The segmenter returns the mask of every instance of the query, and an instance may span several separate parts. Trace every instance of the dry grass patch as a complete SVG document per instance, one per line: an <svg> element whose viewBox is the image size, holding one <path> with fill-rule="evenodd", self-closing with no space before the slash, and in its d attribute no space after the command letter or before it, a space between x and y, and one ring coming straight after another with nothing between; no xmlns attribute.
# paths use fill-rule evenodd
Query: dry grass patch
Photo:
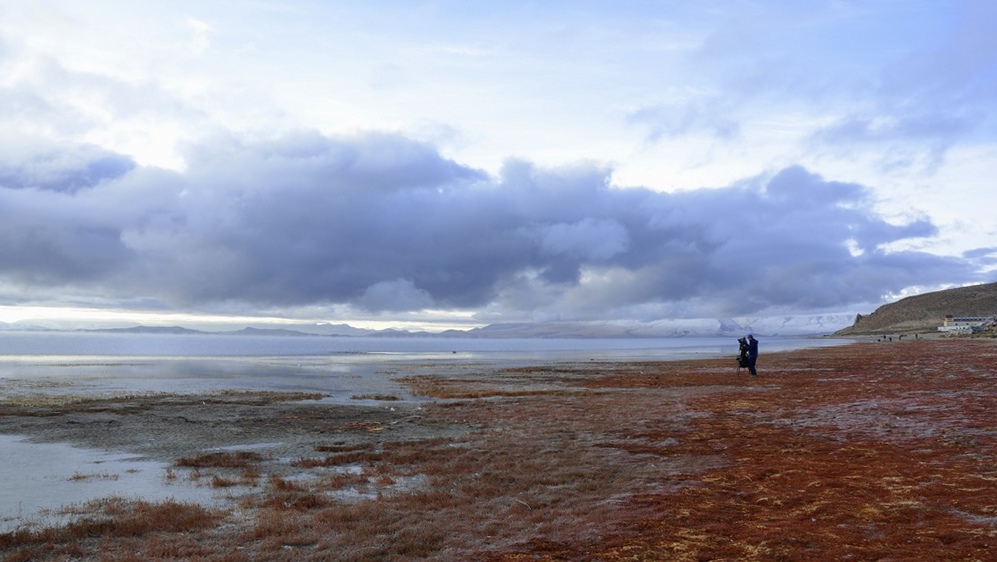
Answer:
<svg viewBox="0 0 997 562"><path fill-rule="evenodd" d="M99 537L102 542L161 534L195 533L214 528L225 515L223 511L209 509L197 504L171 501L155 503L138 500L134 501L114 497L87 503L67 510L67 514L77 516L76 520L66 525L36 530L23 529L0 535L0 552L7 555L6 560L22 560L45 559L52 556L83 551L95 555L101 547L94 539Z"/></svg>
<svg viewBox="0 0 997 562"><path fill-rule="evenodd" d="M458 379L427 375L401 378L396 380L410 386L414 395L442 399L476 399L505 397L554 396L567 394L569 391L556 385L540 384L538 380L530 381L530 388L524 388L522 377L502 377L496 373L496 377L462 377Z"/></svg>
<svg viewBox="0 0 997 562"><path fill-rule="evenodd" d="M211 487L216 488L227 488L242 485L242 481L235 479L222 477L218 475L213 475L211 481Z"/></svg>
<svg viewBox="0 0 997 562"><path fill-rule="evenodd" d="M388 401L397 401L401 399L398 396L389 394L362 394L358 395L352 395L351 398L353 400L365 400Z"/></svg>
<svg viewBox="0 0 997 562"><path fill-rule="evenodd" d="M36 394L12 396L0 404L0 416L52 417L69 413L109 413L122 415L143 413L156 406L167 404L178 407L185 406L241 405L254 406L262 406L286 402L321 400L324 396L318 393L262 391L233 391L221 391L216 394L195 395L154 392L138 394L90 395L68 394Z"/></svg>
<svg viewBox="0 0 997 562"><path fill-rule="evenodd" d="M119 479L119 475L115 474L105 473L85 474L76 472L73 476L69 477L69 481L75 481L79 482L83 481L104 480L110 480L115 481Z"/></svg>
<svg viewBox="0 0 997 562"><path fill-rule="evenodd" d="M195 457L186 457L178 459L174 462L175 467L192 468L250 468L252 464L265 460L265 457L255 452L240 451L238 452L215 452L202 455Z"/></svg>
<svg viewBox="0 0 997 562"><path fill-rule="evenodd" d="M340 453L344 452L367 451L374 449L374 445L370 443L351 444L339 443L325 445L323 444L316 445L313 447L316 452L331 452Z"/></svg>

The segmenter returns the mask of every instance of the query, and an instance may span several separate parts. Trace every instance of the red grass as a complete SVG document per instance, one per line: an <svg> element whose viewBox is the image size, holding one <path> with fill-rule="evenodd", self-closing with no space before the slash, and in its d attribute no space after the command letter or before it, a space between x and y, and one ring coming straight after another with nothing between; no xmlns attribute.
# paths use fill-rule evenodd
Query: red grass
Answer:
<svg viewBox="0 0 997 562"><path fill-rule="evenodd" d="M934 341L896 344L866 344L763 356L757 381L735 376L731 360L588 365L510 370L492 374L461 373L411 384L443 388L449 400L422 404L417 430L439 430L435 439L414 439L379 421L335 422L349 436L314 448L327 456L296 461L300 479L271 475L243 506L250 519L175 529L163 522L129 531L125 515L107 515L114 523L95 521L86 532L101 535L106 559L127 560L126 552L147 554L151 559L256 560L481 560L485 561L568 560L990 560L997 521L997 492L992 485L997 451L995 345L981 341ZM2 550L13 559L66 559L69 528L21 536ZM360 465L361 471L336 472L336 467ZM216 468L212 459L198 461L202 468ZM480 395L489 399L452 399Z"/></svg>
<svg viewBox="0 0 997 562"><path fill-rule="evenodd" d="M244 468L249 466L254 463L264 460L262 456L257 453L240 451L241 452L219 452L211 453L194 457L186 457L178 459L174 463L176 467L197 468Z"/></svg>
<svg viewBox="0 0 997 562"><path fill-rule="evenodd" d="M224 514L196 504L167 501L159 503L141 501L128 501L118 497L88 503L77 511L86 514L66 526L43 529L38 531L22 530L0 535L0 548L11 554L5 560L32 560L54 554L76 556L89 548L80 541L91 541L95 537L100 537L102 541L126 539L160 533L191 533L213 528Z"/></svg>

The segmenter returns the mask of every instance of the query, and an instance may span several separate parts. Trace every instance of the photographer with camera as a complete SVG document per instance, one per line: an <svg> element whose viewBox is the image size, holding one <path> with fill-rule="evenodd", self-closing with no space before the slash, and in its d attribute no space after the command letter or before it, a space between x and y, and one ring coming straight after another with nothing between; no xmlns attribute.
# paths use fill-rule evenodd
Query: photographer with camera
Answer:
<svg viewBox="0 0 997 562"><path fill-rule="evenodd" d="M738 368L738 374L740 374L740 369L748 367L748 351L749 347L745 336L737 339L739 346L739 350L737 358L736 357Z"/></svg>

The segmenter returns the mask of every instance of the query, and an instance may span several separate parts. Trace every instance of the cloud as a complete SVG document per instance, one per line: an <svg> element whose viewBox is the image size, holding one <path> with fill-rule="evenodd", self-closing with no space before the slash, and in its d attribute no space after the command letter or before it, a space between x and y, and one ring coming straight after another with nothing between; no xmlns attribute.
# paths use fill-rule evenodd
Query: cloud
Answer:
<svg viewBox="0 0 997 562"><path fill-rule="evenodd" d="M992 268L997 265L997 247L986 247L963 252L964 257L982 268Z"/></svg>
<svg viewBox="0 0 997 562"><path fill-rule="evenodd" d="M863 151L873 144L884 148L882 164L886 169L907 168L920 172L935 172L944 161L949 150L961 143L978 141L982 136L988 139L996 122L992 101L997 88L997 44L989 24L997 14L997 7L988 2L968 2L960 5L954 13L954 24L942 34L926 35L915 48L883 64L874 75L869 76L862 88L856 85L848 108L831 123L814 131L813 140L831 150Z"/></svg>
<svg viewBox="0 0 997 562"><path fill-rule="evenodd" d="M935 172L943 162L948 151L960 140L973 134L984 117L982 113L959 115L958 108L917 114L905 114L892 111L874 115L854 115L844 116L833 124L818 130L813 134L812 140L827 147L844 147L852 151L859 147L875 145L886 147L880 160L880 166L886 169L906 169L928 172Z"/></svg>
<svg viewBox="0 0 997 562"><path fill-rule="evenodd" d="M29 154L16 154L10 146L0 158L0 186L13 189L31 188L45 190L72 192L93 187L102 182L119 178L133 169L135 164L132 158L91 145L82 145L67 148L50 146L43 151L34 151Z"/></svg>
<svg viewBox="0 0 997 562"><path fill-rule="evenodd" d="M86 288L129 266L136 257L120 238L121 229L114 217L109 215L103 205L92 201L76 201L71 192L0 187L0 262L0 278L5 284L20 287L25 295L31 295L42 288Z"/></svg>
<svg viewBox="0 0 997 562"><path fill-rule="evenodd" d="M209 34L212 30L211 26L207 23L192 17L187 17L187 23L193 33L190 43L188 47L188 52L193 56L198 56L203 55L210 45Z"/></svg>
<svg viewBox="0 0 997 562"><path fill-rule="evenodd" d="M661 104L644 107L633 112L627 118L628 123L647 127L647 142L656 142L666 138L678 138L693 134L703 134L724 140L730 140L739 136L741 125L733 115L730 99L712 98L705 101L699 101L682 104Z"/></svg>
<svg viewBox="0 0 997 562"><path fill-rule="evenodd" d="M417 311L432 308L434 304L432 297L427 291L417 288L410 279L398 279L391 281L382 281L368 287L356 303L365 310L378 312L385 311Z"/></svg>
<svg viewBox="0 0 997 562"><path fill-rule="evenodd" d="M594 262L605 261L626 250L628 243L628 235L626 229L615 220L585 218L572 224L562 223L544 226L539 234L541 248L544 253L552 255L562 255Z"/></svg>
<svg viewBox="0 0 997 562"><path fill-rule="evenodd" d="M936 236L936 227L926 219L896 225L876 213L870 187L828 180L797 166L721 188L671 193L612 186L610 169L586 163L551 169L512 159L495 178L444 157L431 146L396 134L364 134L341 138L305 131L260 142L230 135L187 147L188 167L182 173L135 165L123 157L80 145L48 158L50 169L35 186L27 179L0 186L0 284L8 301L43 289L46 294L86 292L107 299L157 299L179 307L242 306L259 308L350 305L362 310L402 312L432 308L477 310L495 317L591 318L666 311L697 315L737 315L776 309L844 309L856 303L876 302L907 287L979 280L979 274L966 260L891 249L899 241ZM36 158L7 164L8 169L25 170ZM82 184L74 170L96 170Z"/></svg>

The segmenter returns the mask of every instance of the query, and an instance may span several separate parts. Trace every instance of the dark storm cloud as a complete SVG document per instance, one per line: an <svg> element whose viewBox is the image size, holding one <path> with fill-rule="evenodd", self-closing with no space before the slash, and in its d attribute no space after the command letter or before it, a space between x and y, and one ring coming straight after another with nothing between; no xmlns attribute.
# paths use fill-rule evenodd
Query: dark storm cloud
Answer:
<svg viewBox="0 0 997 562"><path fill-rule="evenodd" d="M87 201L78 201L68 192L52 192L31 188L17 188L1 187L0 195L0 279L30 291L37 287L67 287L101 281L109 274L127 267L137 258L121 240L121 230L114 219L106 214L104 206Z"/></svg>
<svg viewBox="0 0 997 562"><path fill-rule="evenodd" d="M229 302L260 306L348 303L373 311L496 306L519 312L542 307L562 307L564 315L675 302L706 303L714 314L752 313L774 307L815 309L878 301L883 295L909 286L971 281L977 277L968 260L886 249L893 243L936 235L935 227L924 219L896 225L875 214L866 186L829 181L798 167L724 188L671 193L610 186L610 170L584 165L547 170L521 161L509 161L495 179L447 159L431 147L397 135L382 134L340 139L306 132L267 142L246 142L231 136L188 148L188 168L182 173L107 164L128 161L95 151L85 164L67 156L67 170L111 170L82 189L63 189L55 179L44 186L1 186L0 280L9 287L87 290L118 298L158 297L182 306ZM46 176L76 185L78 174L52 172Z"/></svg>

